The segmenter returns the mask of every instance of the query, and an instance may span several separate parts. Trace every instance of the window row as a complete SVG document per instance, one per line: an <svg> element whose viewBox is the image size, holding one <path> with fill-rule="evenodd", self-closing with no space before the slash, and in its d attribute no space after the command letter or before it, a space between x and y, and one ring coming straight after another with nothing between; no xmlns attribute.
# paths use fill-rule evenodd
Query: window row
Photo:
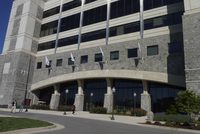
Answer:
<svg viewBox="0 0 200 134"><path fill-rule="evenodd" d="M119 17L120 17L134 13L139 12L139 0L121 0L111 3L111 14L110 18L113 19ZM100 22L106 20L107 12L107 5L104 5L99 7L85 11L84 13L83 26L84 26ZM79 26L80 17L80 13L78 13L71 16L66 17L61 19L61 23L60 32L66 31L71 29L78 28ZM183 1L181 0L145 0L144 3L144 9L147 10L158 7L175 3ZM57 29L58 21L52 21L54 22L47 23L42 25L41 32L41 37L50 35L55 33L54 29Z"/></svg>
<svg viewBox="0 0 200 134"><path fill-rule="evenodd" d="M74 0L65 4L63 4L63 6L62 11L66 11L77 7L81 6L81 0ZM43 18L45 18L59 13L60 9L60 6L56 6L58 7L55 7L46 11L44 11L43 16ZM85 4L87 4L95 1L97 0L86 0Z"/></svg>
<svg viewBox="0 0 200 134"><path fill-rule="evenodd" d="M183 49L180 43L178 42L171 42L173 43L169 43L168 48L169 55L170 54L181 52L184 51L181 49ZM127 49L127 58L139 58L141 57L141 53L140 53L138 48L129 48L131 49ZM158 55L159 53L159 49L158 45L154 45L150 46L147 46L147 56L151 56ZM117 51L111 51L110 54L110 61L115 60L119 60L119 51L115 50ZM94 62L102 62L103 60L103 54L101 52L94 54ZM88 55L82 55L80 58L80 64L83 64L88 63ZM63 59L57 59L56 62L56 66L58 67L63 65ZM73 60L70 58L72 57L68 58L68 65L74 65L74 60ZM38 62L37 65L37 69L41 69L42 67L42 62ZM52 61L50 59L50 65L45 67L47 68L51 67L51 65ZM75 60L75 57L74 58Z"/></svg>
<svg viewBox="0 0 200 134"><path fill-rule="evenodd" d="M144 29L146 30L164 26L168 26L177 24L181 24L182 20L181 16L183 12L179 12L181 13L170 14L163 16L158 17L145 20L144 23ZM140 30L140 22L138 21L139 22L134 22L118 26L112 27L110 29L110 37L118 36L119 35L131 33L136 32ZM103 30L99 30L87 33L82 34L82 41L80 42L85 42L94 40L101 39L105 38L106 34L106 29L101 29ZM68 46L69 45L76 44L78 41L78 35L74 35L76 36L66 37L68 38L59 39L58 43L58 47ZM55 46L55 41L49 41L51 42L46 42L38 45L38 51L41 51L54 48Z"/></svg>

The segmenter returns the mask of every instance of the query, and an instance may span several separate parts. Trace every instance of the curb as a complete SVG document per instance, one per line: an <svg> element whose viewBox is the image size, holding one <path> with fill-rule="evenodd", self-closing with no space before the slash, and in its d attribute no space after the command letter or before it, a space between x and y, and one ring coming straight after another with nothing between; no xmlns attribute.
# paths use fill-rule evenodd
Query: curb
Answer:
<svg viewBox="0 0 200 134"><path fill-rule="evenodd" d="M143 127L153 128L167 130L171 130L181 132L187 132L191 133L200 134L200 130L185 129L180 128L176 128L161 126L152 125L144 124L133 124L135 125Z"/></svg>
<svg viewBox="0 0 200 134"><path fill-rule="evenodd" d="M143 122L139 123L141 122L136 123L132 122L133 123L123 121L115 120L100 119L98 118L90 118L78 116L72 116L54 115L57 116L69 117L76 118L87 119L92 120L107 121L105 122L119 123L123 124L134 125L142 127L154 128L158 129L169 130L181 132L188 132L198 134L200 134L200 130L185 129L179 128L174 128L162 126L151 125L145 124L140 124ZM0 108L0 111L8 111L4 109L4 110ZM45 114L43 113L35 113L38 114ZM25 133L28 134L33 134L31 133ZM34 113L36 112L32 112L30 113ZM55 124L57 123L53 123L51 124ZM65 127L61 125L63 128ZM52 130L53 132L52 128L51 130L48 131L51 131ZM0 133L0 134L4 134L2 133ZM9 133L4 133L7 134ZM60 125L59 123L58 125ZM24 134L23 132L22 134ZM109 119L109 116L108 117Z"/></svg>

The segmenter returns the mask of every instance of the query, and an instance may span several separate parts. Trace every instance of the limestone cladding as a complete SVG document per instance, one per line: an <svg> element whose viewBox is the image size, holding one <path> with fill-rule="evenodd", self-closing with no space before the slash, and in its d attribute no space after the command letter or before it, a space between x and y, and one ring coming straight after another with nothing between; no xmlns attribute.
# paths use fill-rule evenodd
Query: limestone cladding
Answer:
<svg viewBox="0 0 200 134"><path fill-rule="evenodd" d="M138 41L130 41L119 43L114 44L110 44L107 46L103 46L102 49L105 55L104 61L108 61L104 66L104 70L108 69L113 70L132 70L145 71L158 72L180 76L184 76L184 60L183 53L169 55L168 50L168 43L173 42L180 42L182 45L182 33L177 33L172 35L165 35L148 38L144 39L143 44L141 46L143 61L140 60L139 62L133 58L127 58L127 49L132 48L138 48ZM72 52L76 60L76 65L75 72L85 71L92 70L101 70L98 62L94 62L94 57L95 53L100 53L99 47L92 47L85 49L81 49L77 51L66 52L49 55L47 56L49 60L52 60L52 69L49 74L49 70L45 66L45 60L44 56L40 57L37 57L36 62L42 62L42 69L36 69L37 63L35 65L33 80L33 84L46 79L64 74L73 73L72 66L68 65L68 58L70 58L70 53ZM152 45L159 45L159 54L152 56L147 56L147 47ZM110 60L110 51L119 51L119 60ZM80 64L80 57L84 55L88 55L88 63L84 64ZM63 63L61 67L56 67L56 59L63 59Z"/></svg>
<svg viewBox="0 0 200 134"><path fill-rule="evenodd" d="M200 92L200 47L199 43L200 35L200 14L198 13L194 13L196 14L187 14L183 16L183 26L184 42L185 64L186 82L187 89L197 91L199 94Z"/></svg>
<svg viewBox="0 0 200 134"><path fill-rule="evenodd" d="M13 53L9 53L5 55L0 56L1 79L0 88L0 105L9 104L10 104L13 99L17 100L18 104L22 102L24 98L26 89L27 89L27 92L30 89L34 66L35 60L35 58L26 53L22 52L15 52ZM30 68L29 67L29 62L31 63ZM10 66L5 66L5 65L9 65ZM28 85L27 86L27 81L28 81ZM29 75L29 79L28 79L28 75ZM30 59L31 57L31 61Z"/></svg>

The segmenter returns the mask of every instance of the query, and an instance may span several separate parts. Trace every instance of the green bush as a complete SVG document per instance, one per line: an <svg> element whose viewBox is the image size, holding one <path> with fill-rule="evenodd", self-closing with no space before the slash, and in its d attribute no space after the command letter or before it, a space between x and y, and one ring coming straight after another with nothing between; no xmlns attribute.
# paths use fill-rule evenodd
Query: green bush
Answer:
<svg viewBox="0 0 200 134"><path fill-rule="evenodd" d="M166 114L178 114L178 113L177 109L175 105L169 105L171 106L167 109Z"/></svg>
<svg viewBox="0 0 200 134"><path fill-rule="evenodd" d="M90 113L104 114L108 113L107 112L107 109L102 107L94 107L90 109Z"/></svg>
<svg viewBox="0 0 200 134"><path fill-rule="evenodd" d="M46 110L50 110L49 105L33 105L28 108L33 109Z"/></svg>
<svg viewBox="0 0 200 134"><path fill-rule="evenodd" d="M176 106L179 112L182 113L186 113L190 115L194 114L198 114L200 111L200 95L199 95L192 91L187 90L185 91L179 92L177 97L176 100Z"/></svg>
<svg viewBox="0 0 200 134"><path fill-rule="evenodd" d="M167 115L163 113L161 114L155 114L154 117L154 121L159 121L174 122L179 123L190 122L190 117L191 116L178 114L174 115L176 114L171 115Z"/></svg>
<svg viewBox="0 0 200 134"><path fill-rule="evenodd" d="M131 115L134 116L134 115L137 116L141 117L142 116L146 116L147 112L146 111L142 109L136 108L137 109L132 109L131 111Z"/></svg>
<svg viewBox="0 0 200 134"><path fill-rule="evenodd" d="M64 106L62 105L58 107L58 111L72 111L72 106Z"/></svg>

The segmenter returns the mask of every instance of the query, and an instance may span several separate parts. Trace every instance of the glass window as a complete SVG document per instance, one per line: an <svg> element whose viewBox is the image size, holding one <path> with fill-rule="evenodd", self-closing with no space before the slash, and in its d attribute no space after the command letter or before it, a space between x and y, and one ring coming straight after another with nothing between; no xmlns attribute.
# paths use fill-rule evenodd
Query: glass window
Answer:
<svg viewBox="0 0 200 134"><path fill-rule="evenodd" d="M62 66L63 59L57 59L56 66Z"/></svg>
<svg viewBox="0 0 200 134"><path fill-rule="evenodd" d="M144 23L144 29L146 30L164 26L169 26L179 24L183 23L182 22L181 15L182 17L183 12L179 12L177 13L171 14L158 17L145 20ZM126 24L113 27L110 28L110 37L117 36L122 34L126 34L139 31L140 29L140 22L138 21L139 22L134 22ZM106 34L106 29L102 29L100 30L94 31L82 34L82 38L81 42L93 41L94 40L101 39L105 38ZM76 44L78 40L78 35L74 35L76 36L66 37L68 38L59 39L58 46L59 47ZM38 51L40 51L54 48L55 46L55 41L52 41L44 43L38 45Z"/></svg>
<svg viewBox="0 0 200 134"><path fill-rule="evenodd" d="M57 6L57 7L50 9L46 11L44 11L43 16L43 18L45 18L59 13L60 10L60 6Z"/></svg>
<svg viewBox="0 0 200 134"><path fill-rule="evenodd" d="M73 0L73 1L63 4L63 8L62 11L66 11L72 9L81 5L81 1L79 0Z"/></svg>
<svg viewBox="0 0 200 134"><path fill-rule="evenodd" d="M114 51L110 52L110 60L118 60L119 58L119 51Z"/></svg>
<svg viewBox="0 0 200 134"><path fill-rule="evenodd" d="M87 63L88 61L88 55L83 55L85 56L81 56L81 64Z"/></svg>
<svg viewBox="0 0 200 134"><path fill-rule="evenodd" d="M131 48L133 49L128 49L128 58L134 58L138 57L138 48Z"/></svg>
<svg viewBox="0 0 200 134"><path fill-rule="evenodd" d="M119 1L112 2L111 5L111 14L110 18L112 19L139 12L139 0L117 0ZM107 5L103 5L98 7L90 9L91 10L84 11L84 15L83 26L84 26L100 22L106 20ZM71 16L67 16L67 17L61 19L61 25L60 30L61 32L79 27L80 13L78 13ZM163 6L180 2L184 1L182 0L144 0L144 10L148 10L154 8ZM55 27L53 23L52 25L54 26L49 25L52 23L43 24L42 27L41 33L41 37L53 34L55 33L57 26L57 25L58 20ZM80 6L81 4L80 0L74 0L72 1L67 3L63 5L63 11L64 11ZM61 7L57 7L44 12L44 16L48 17L49 16L59 13L59 8ZM157 26L161 24L161 20L156 20L155 25ZM87 3L95 1L96 0L89 0L85 2ZM120 34L122 29L118 29ZM44 29L44 24L46 27L46 29Z"/></svg>
<svg viewBox="0 0 200 134"><path fill-rule="evenodd" d="M168 46L168 53L171 54L175 53L179 53L183 51L183 49L180 43L178 42L171 42L173 43L169 43Z"/></svg>
<svg viewBox="0 0 200 134"><path fill-rule="evenodd" d="M95 53L95 62L99 62L103 60L103 57L101 53L97 53L96 55Z"/></svg>
<svg viewBox="0 0 200 134"><path fill-rule="evenodd" d="M37 69L41 69L42 67L42 62L38 62L37 65Z"/></svg>
<svg viewBox="0 0 200 134"><path fill-rule="evenodd" d="M71 60L71 58L68 58L68 65L74 65L74 61Z"/></svg>
<svg viewBox="0 0 200 134"><path fill-rule="evenodd" d="M155 46L148 46L147 49L147 56L158 55L158 45L153 45Z"/></svg>

